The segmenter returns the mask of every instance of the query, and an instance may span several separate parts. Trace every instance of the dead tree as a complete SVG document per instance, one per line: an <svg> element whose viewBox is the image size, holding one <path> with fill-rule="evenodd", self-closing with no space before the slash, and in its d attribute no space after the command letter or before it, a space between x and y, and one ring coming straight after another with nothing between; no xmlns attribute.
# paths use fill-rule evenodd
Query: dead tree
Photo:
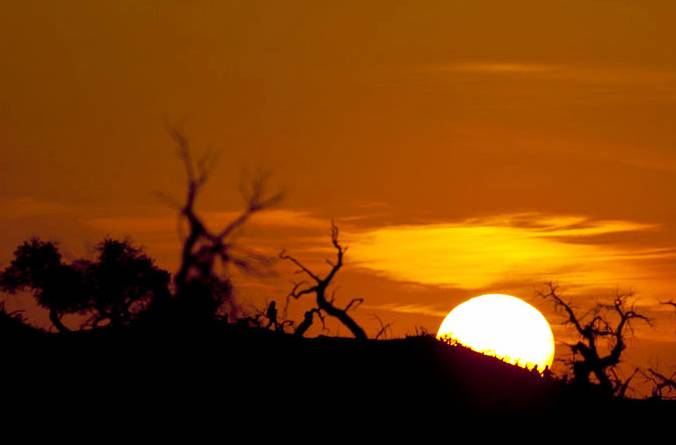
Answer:
<svg viewBox="0 0 676 445"><path fill-rule="evenodd" d="M651 398L658 399L672 399L676 398L676 372L673 372L669 377L659 372L649 368L647 371L641 371L641 373L647 382L653 383L652 394Z"/></svg>
<svg viewBox="0 0 676 445"><path fill-rule="evenodd" d="M383 336L387 336L391 329L392 324L390 323L384 323L380 317L379 317L375 314L371 314L371 317L376 320L379 324L380 325L380 329L373 338L377 340Z"/></svg>
<svg viewBox="0 0 676 445"><path fill-rule="evenodd" d="M670 376L650 368L645 371L640 371L645 381L653 385L651 398L656 399L665 399L669 400L676 399L676 372L672 372ZM672 300L661 302L662 305L672 306L676 311L676 302Z"/></svg>
<svg viewBox="0 0 676 445"><path fill-rule="evenodd" d="M302 322L298 324L298 325L294 331L294 335L302 337L312 325L314 321L314 315L316 314L320 320L324 329L326 330L325 319L320 310L316 308L313 308L305 312L304 317Z"/></svg>
<svg viewBox="0 0 676 445"><path fill-rule="evenodd" d="M315 273L294 257L290 256L284 250L280 254L280 258L290 262L299 268L298 272L304 274L308 277L308 281L302 281L295 284L287 298L299 299L301 296L314 294L316 302L316 311L307 313L305 319L299 326L303 326L302 334L307 330L312 322L311 318L315 313L321 316L323 312L338 320L347 327L355 338L362 340L367 338L365 331L347 312L363 302L361 298L352 299L344 308L340 308L335 305L335 291L330 298L327 298L327 291L337 273L343 266L344 256L347 249L339 243L339 229L332 220L331 229L331 238L332 244L336 251L336 262L326 261L332 267L324 277Z"/></svg>
<svg viewBox="0 0 676 445"><path fill-rule="evenodd" d="M640 368L635 368L633 372L626 378L622 378L615 368L611 368L610 371L612 383L615 390L615 394L617 397L624 398L629 388L631 383L636 375L640 373Z"/></svg>
<svg viewBox="0 0 676 445"><path fill-rule="evenodd" d="M233 299L232 284L229 277L224 273L216 273L216 267L220 265L222 272L231 264L247 272L252 272L265 259L261 256L251 252L235 254L234 234L254 215L278 203L283 198L281 193L269 195L265 191L268 175L262 174L258 176L242 189L245 201L245 207L238 216L221 229L215 231L208 229L203 219L198 214L196 208L197 197L207 180L215 161L214 156L205 156L196 163L192 157L189 141L180 130L170 129L170 134L178 148L178 154L184 165L187 181L187 191L184 203L179 206L180 218L187 226L187 233L184 237L181 252L181 262L174 280L177 301L182 302L192 314L201 314L212 317L224 306L229 306L229 315L236 315L237 308Z"/></svg>
<svg viewBox="0 0 676 445"><path fill-rule="evenodd" d="M632 321L639 320L651 324L650 319L636 311L635 307L630 303L631 293L617 293L612 304L597 304L589 311L581 316L576 313L572 304L561 297L557 283L548 283L546 291L539 291L540 296L552 302L556 310L564 313L566 317L565 324L573 326L579 338L575 344L568 344L574 358L570 361L575 382L585 385L590 384L592 376L596 378L601 389L608 394L623 395L627 388L628 382L623 382L617 375L615 368L620 362L622 354L626 347L627 332L632 333ZM629 379L633 378L635 372Z"/></svg>

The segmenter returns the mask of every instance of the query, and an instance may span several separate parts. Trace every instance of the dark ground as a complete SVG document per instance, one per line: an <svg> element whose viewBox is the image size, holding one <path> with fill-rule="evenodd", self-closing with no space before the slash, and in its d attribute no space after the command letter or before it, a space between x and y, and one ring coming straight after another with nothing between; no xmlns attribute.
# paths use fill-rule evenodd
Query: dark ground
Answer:
<svg viewBox="0 0 676 445"><path fill-rule="evenodd" d="M15 407L14 412L39 408L38 413L93 415L105 420L107 409L122 415L130 422L144 420L150 413L219 418L223 421L259 419L262 426L271 420L310 422L314 419L348 428L360 420L381 418L423 421L433 424L461 426L463 421L482 418L523 419L556 423L612 419L616 422L649 423L672 422L676 417L676 402L641 400L618 400L602 397L591 388L578 388L555 379L546 380L528 371L458 346L449 346L427 336L390 340L371 340L360 342L352 339L323 337L307 339L260 329L246 328L216 322L207 326L175 326L131 327L115 330L105 328L64 334L46 333L16 325L0 331L3 352L2 372L4 408Z"/></svg>

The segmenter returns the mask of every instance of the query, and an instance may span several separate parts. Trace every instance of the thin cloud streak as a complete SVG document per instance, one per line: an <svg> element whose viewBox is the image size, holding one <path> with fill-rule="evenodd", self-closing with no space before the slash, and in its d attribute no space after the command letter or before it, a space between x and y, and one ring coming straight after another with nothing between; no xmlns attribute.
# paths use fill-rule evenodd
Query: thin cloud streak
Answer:
<svg viewBox="0 0 676 445"><path fill-rule="evenodd" d="M5 220L9 220L40 217L53 215L67 212L69 209L65 206L58 203L42 200L29 196L9 198L0 204L0 219Z"/></svg>
<svg viewBox="0 0 676 445"><path fill-rule="evenodd" d="M459 63L447 65L441 65L430 67L431 71L449 71L475 73L493 73L500 74L523 73L535 73L550 72L562 69L562 67L555 65L520 63L491 63L472 62L468 63Z"/></svg>
<svg viewBox="0 0 676 445"><path fill-rule="evenodd" d="M177 230L177 215L173 213L146 217L103 217L87 219L85 223L97 229L112 232L147 233L152 232L168 232ZM255 227L324 229L329 226L326 220L314 216L307 212L284 209L272 209L257 215L251 220L251 225ZM216 226L225 224L238 216L240 212L232 211L226 211L216 212L212 211L203 213L207 224Z"/></svg>

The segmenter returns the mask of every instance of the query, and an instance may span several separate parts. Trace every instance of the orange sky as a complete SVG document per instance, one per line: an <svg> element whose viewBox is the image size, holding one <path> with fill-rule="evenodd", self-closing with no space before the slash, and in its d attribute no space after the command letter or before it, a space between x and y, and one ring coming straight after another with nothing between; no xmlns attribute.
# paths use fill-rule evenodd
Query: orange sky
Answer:
<svg viewBox="0 0 676 445"><path fill-rule="evenodd" d="M398 336L422 325L434 331L444 313L464 298L486 292L512 292L533 302L533 287L549 278L557 279L581 300L609 294L618 286L636 290L658 322L655 328L638 330L642 359L674 364L676 353L674 318L654 303L674 296L676 261L676 49L676 4L670 0L618 1L344 1L331 5L310 1L92 1L21 2L5 5L0 20L0 49L3 55L0 95L0 262L5 265L18 242L33 234L60 240L68 255L83 255L103 234L130 235L170 270L177 262L175 218L155 193L181 194L183 179L164 121L181 122L196 147L221 151L221 161L201 199L201 208L216 222L238 207L237 184L244 168L272 167L276 186L287 191L286 202L249 232L251 242L273 251L282 245L302 257L319 258L328 239L329 218L337 218L351 247L340 292L366 297L361 320L375 330L369 312L391 321ZM291 278L282 267L279 278L266 283L241 283L243 298L271 298L286 293Z"/></svg>

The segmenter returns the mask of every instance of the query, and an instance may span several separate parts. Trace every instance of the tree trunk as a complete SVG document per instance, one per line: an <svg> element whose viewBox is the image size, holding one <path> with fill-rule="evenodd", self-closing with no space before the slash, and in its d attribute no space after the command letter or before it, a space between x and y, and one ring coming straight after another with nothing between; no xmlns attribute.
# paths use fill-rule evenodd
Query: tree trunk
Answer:
<svg viewBox="0 0 676 445"><path fill-rule="evenodd" d="M50 320L56 328L60 333L70 332L70 329L65 326L61 321L61 317L58 312L54 309L50 309L49 316Z"/></svg>
<svg viewBox="0 0 676 445"><path fill-rule="evenodd" d="M318 302L318 306L330 315L336 318L351 331L355 338L362 340L366 340L368 338L365 332L356 322L356 321L349 316L346 311L337 308L323 298L320 298Z"/></svg>

